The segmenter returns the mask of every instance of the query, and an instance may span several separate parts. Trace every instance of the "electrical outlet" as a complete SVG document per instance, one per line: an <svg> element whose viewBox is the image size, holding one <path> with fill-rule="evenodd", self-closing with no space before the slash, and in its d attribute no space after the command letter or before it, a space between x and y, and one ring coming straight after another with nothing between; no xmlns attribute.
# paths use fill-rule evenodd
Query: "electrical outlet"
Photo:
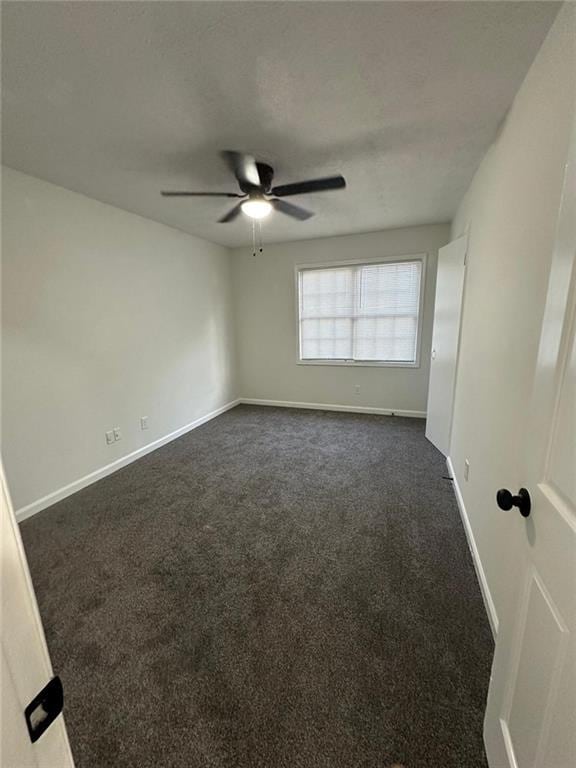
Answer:
<svg viewBox="0 0 576 768"><path fill-rule="evenodd" d="M354 393L356 394L360 394L360 386L361 385L357 384L355 385L354 386Z"/></svg>
<svg viewBox="0 0 576 768"><path fill-rule="evenodd" d="M114 440L117 441L119 441L120 440L122 436L120 428L114 428L113 431Z"/></svg>
<svg viewBox="0 0 576 768"><path fill-rule="evenodd" d="M140 420L141 428L141 430L147 430L148 428L148 416L142 416Z"/></svg>
<svg viewBox="0 0 576 768"><path fill-rule="evenodd" d="M115 433L111 430L105 433L106 442L108 445L113 443L115 439L114 434Z"/></svg>
<svg viewBox="0 0 576 768"><path fill-rule="evenodd" d="M468 459L465 459L464 466L464 478L467 482L469 478L469 474L470 464Z"/></svg>

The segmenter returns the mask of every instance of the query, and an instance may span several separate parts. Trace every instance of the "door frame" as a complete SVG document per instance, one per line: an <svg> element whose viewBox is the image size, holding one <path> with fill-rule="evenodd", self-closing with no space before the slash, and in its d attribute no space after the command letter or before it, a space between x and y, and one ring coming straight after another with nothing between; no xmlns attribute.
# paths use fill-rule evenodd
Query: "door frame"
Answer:
<svg viewBox="0 0 576 768"><path fill-rule="evenodd" d="M454 406L457 388L459 363L461 344L463 318L465 303L465 298L468 269L468 259L470 251L470 226L466 226L462 234L452 238L444 247L448 246L460 240L465 240L465 245L463 267L464 269L462 283L462 287L460 305L460 313L456 345L454 376L452 392L452 401L450 405L449 415L448 436L445 458L450 456L451 437L452 433L454 412ZM431 345L431 355L428 382L428 396L429 398L430 380L432 373L434 346L434 333L436 306L436 300L438 281L438 274L440 263L440 248L438 252L436 274L435 297L435 303L433 317ZM428 405L429 401L427 398L427 405L426 418L428 418ZM431 442L430 438L426 435L427 439Z"/></svg>
<svg viewBox="0 0 576 768"><path fill-rule="evenodd" d="M1 750L10 750L10 754L2 756L6 765L21 766L28 768L73 768L74 764L63 715L59 714L35 743L31 743L24 715L25 708L53 677L53 670L43 627L21 537L8 488L2 463L0 457L0 513L3 532L1 546L0 610L2 615L0 640L2 653L9 676L10 684L2 685L2 708L10 719L10 734L5 736L3 731L0 746ZM18 762L14 762L14 749Z"/></svg>

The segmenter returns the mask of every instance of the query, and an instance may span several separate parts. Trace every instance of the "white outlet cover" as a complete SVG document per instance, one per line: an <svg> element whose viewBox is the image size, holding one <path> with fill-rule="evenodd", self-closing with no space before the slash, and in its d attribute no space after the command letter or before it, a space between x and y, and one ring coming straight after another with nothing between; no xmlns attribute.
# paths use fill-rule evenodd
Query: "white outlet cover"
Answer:
<svg viewBox="0 0 576 768"><path fill-rule="evenodd" d="M120 428L114 428L113 432L114 440L117 441L121 439L121 437L122 437Z"/></svg>
<svg viewBox="0 0 576 768"><path fill-rule="evenodd" d="M144 416L140 418L141 425L141 429L144 430L148 429L148 416Z"/></svg>

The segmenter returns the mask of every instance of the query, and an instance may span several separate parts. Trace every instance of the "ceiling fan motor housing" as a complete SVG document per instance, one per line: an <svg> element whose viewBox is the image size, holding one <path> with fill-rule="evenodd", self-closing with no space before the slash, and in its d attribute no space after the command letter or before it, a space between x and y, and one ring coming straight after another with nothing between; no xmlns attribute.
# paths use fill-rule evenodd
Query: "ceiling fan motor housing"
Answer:
<svg viewBox="0 0 576 768"><path fill-rule="evenodd" d="M255 186L243 179L238 179L238 181L240 188L244 193L249 194L256 192L265 193L269 193L274 175L274 169L269 165L261 162L257 162L256 165L261 182L261 186Z"/></svg>

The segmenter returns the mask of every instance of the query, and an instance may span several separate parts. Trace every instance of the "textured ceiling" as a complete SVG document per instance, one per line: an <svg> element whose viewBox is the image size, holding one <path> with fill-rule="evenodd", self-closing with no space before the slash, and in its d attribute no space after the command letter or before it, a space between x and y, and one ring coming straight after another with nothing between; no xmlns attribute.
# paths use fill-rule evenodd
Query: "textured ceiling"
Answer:
<svg viewBox="0 0 576 768"><path fill-rule="evenodd" d="M161 199L160 188L235 190L235 183L217 155L220 148L250 151L276 168L276 184L341 172L349 182L346 190L291 199L316 211L316 217L302 223L274 214L263 224L265 241L282 241L449 220L515 94L559 7L555 2L345 2L4 2L2 10L3 66L3 160L6 165L224 245L249 243L250 223L243 215L233 224L214 223L231 201Z"/></svg>

